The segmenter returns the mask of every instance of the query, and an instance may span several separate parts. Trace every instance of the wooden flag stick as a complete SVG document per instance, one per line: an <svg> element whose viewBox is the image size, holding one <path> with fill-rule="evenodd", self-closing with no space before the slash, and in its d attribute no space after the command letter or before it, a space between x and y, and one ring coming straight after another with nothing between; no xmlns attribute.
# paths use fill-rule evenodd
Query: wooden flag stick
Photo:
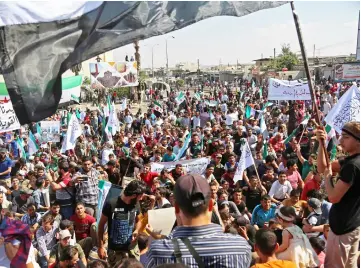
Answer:
<svg viewBox="0 0 361 268"><path fill-rule="evenodd" d="M319 110L317 105L315 93L312 81L309 67L308 60L305 49L301 30L299 20L294 6L294 2L291 2L291 7L295 24L298 38L301 50L302 56L304 62L304 66L311 96L312 102L314 105L315 118L318 125L322 126L320 118ZM329 161L327 153L327 149L325 143L323 142L319 145L324 147L323 148L325 153L326 162L327 166L329 165Z"/></svg>

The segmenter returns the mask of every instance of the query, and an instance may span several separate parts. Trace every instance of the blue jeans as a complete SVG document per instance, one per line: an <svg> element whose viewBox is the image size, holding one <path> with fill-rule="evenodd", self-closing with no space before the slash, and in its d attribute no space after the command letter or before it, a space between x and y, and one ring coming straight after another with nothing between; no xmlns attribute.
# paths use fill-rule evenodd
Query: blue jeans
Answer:
<svg viewBox="0 0 361 268"><path fill-rule="evenodd" d="M48 268L48 263L45 257L41 256L38 256L38 264L39 264L41 268Z"/></svg>
<svg viewBox="0 0 361 268"><path fill-rule="evenodd" d="M61 219L65 220L63 219L68 219L69 221L70 217L74 214L74 209L73 205L69 205L67 206L61 206L60 209L60 214L61 214L63 218Z"/></svg>

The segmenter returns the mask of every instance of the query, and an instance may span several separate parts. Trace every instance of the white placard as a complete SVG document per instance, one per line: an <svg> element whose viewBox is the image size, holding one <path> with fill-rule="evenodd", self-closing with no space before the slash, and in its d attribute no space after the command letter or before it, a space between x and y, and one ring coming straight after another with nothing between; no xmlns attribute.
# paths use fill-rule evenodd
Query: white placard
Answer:
<svg viewBox="0 0 361 268"><path fill-rule="evenodd" d="M153 228L154 232L159 233L160 231L160 234L168 236L172 230L173 227L176 220L175 211L174 207L169 208L160 209L152 210L148 210L148 221L152 228Z"/></svg>
<svg viewBox="0 0 361 268"><path fill-rule="evenodd" d="M0 133L19 129L21 127L17 117L14 111L11 101L8 101L8 102L0 104Z"/></svg>
<svg viewBox="0 0 361 268"><path fill-rule="evenodd" d="M271 78L269 83L268 92L268 100L311 100L311 96L309 88L308 83L300 82L295 80L295 81L278 80L278 79Z"/></svg>
<svg viewBox="0 0 361 268"><path fill-rule="evenodd" d="M60 121L42 121L40 122L41 132L41 138L42 142L59 142L60 140Z"/></svg>

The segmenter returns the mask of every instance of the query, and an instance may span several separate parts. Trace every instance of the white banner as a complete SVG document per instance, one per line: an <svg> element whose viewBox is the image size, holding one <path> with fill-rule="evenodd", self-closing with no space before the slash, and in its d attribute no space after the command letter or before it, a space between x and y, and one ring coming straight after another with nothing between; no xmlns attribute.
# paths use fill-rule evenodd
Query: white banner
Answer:
<svg viewBox="0 0 361 268"><path fill-rule="evenodd" d="M305 83L294 80L295 81L280 80L272 78L271 78L269 83L268 92L268 100L311 100L311 96L308 84L307 82Z"/></svg>
<svg viewBox="0 0 361 268"><path fill-rule="evenodd" d="M205 171L207 166L210 162L209 158L203 157L205 158L200 158L189 160L179 161L173 162L169 162L151 163L151 171L160 173L163 169L165 169L170 170L175 168L176 164L181 164L188 174L190 173L193 174L203 174Z"/></svg>
<svg viewBox="0 0 361 268"><path fill-rule="evenodd" d="M352 121L356 121L360 122L360 90L357 86L353 85L339 100L337 103L326 116L325 120L327 124L334 128L339 134L342 132L342 128L345 123Z"/></svg>
<svg viewBox="0 0 361 268"><path fill-rule="evenodd" d="M345 81L360 80L360 64L358 63L354 63L356 64L339 64L335 66L335 80L340 81Z"/></svg>
<svg viewBox="0 0 361 268"><path fill-rule="evenodd" d="M243 173L245 169L252 165L254 165L254 160L251 151L249 147L248 142L243 139L244 143L244 144L241 149L241 155L234 177L234 182L236 182L243 179Z"/></svg>
<svg viewBox="0 0 361 268"><path fill-rule="evenodd" d="M79 121L74 113L73 113L69 122L68 127L67 133L62 145L61 152L65 152L67 150L74 149L75 147L76 141L78 137L82 134L82 129L80 124Z"/></svg>
<svg viewBox="0 0 361 268"><path fill-rule="evenodd" d="M1 103L0 106L0 133L19 129L21 127L17 117L13 109L13 107L11 101L6 102L8 103Z"/></svg>
<svg viewBox="0 0 361 268"><path fill-rule="evenodd" d="M41 134L41 141L44 142L59 142L60 140L60 121L42 121L40 122Z"/></svg>

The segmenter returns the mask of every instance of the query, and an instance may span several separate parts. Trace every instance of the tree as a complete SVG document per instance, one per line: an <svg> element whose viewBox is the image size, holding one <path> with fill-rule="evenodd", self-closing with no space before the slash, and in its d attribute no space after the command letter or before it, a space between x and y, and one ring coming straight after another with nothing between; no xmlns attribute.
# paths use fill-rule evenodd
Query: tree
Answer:
<svg viewBox="0 0 361 268"><path fill-rule="evenodd" d="M185 83L186 82L182 79L178 79L176 82L176 85L179 87L183 87Z"/></svg>
<svg viewBox="0 0 361 268"><path fill-rule="evenodd" d="M295 53L292 52L289 44L283 44L281 50L281 52L276 59L276 65L277 69L281 70L283 68L287 68L288 70L292 70L294 66L298 64L299 61Z"/></svg>

